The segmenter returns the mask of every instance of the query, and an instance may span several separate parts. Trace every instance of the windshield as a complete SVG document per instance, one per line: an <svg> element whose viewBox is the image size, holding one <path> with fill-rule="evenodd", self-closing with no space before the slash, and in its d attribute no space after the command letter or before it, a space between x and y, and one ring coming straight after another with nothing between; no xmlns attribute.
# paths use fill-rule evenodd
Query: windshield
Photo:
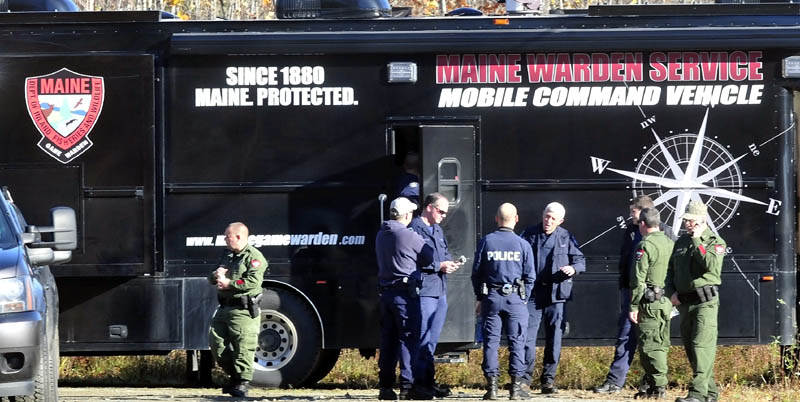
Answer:
<svg viewBox="0 0 800 402"><path fill-rule="evenodd" d="M8 220L6 216L0 216L0 249L6 249L16 247L17 243L15 237L9 224Z"/></svg>

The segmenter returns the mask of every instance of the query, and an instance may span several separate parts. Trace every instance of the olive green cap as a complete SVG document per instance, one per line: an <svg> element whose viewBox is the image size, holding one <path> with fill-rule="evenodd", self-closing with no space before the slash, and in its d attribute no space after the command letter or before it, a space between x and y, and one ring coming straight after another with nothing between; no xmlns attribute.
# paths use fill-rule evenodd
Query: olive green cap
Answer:
<svg viewBox="0 0 800 402"><path fill-rule="evenodd" d="M681 219L688 220L697 220L700 218L705 218L707 215L707 209L706 205L699 201L693 201L688 204L686 211L682 216Z"/></svg>

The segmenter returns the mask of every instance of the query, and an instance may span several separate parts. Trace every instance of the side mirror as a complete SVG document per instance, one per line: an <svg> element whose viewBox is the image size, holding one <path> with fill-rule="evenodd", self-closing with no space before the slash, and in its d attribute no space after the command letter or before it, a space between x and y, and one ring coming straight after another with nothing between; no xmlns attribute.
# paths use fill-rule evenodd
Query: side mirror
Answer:
<svg viewBox="0 0 800 402"><path fill-rule="evenodd" d="M53 227L54 250L74 250L77 246L77 228L75 211L71 208L67 207L55 207L50 210Z"/></svg>
<svg viewBox="0 0 800 402"><path fill-rule="evenodd" d="M31 232L27 231L28 230L30 229L26 228L26 231L26 232L21 234L21 239L22 237L23 244L30 244L35 242L36 240L36 233Z"/></svg>
<svg viewBox="0 0 800 402"><path fill-rule="evenodd" d="M72 251L54 251L54 258L51 264L61 264L66 263L70 261L72 256Z"/></svg>
<svg viewBox="0 0 800 402"><path fill-rule="evenodd" d="M54 251L49 248L28 248L28 255L30 262L33 266L41 266L48 265L54 262L55 258Z"/></svg>

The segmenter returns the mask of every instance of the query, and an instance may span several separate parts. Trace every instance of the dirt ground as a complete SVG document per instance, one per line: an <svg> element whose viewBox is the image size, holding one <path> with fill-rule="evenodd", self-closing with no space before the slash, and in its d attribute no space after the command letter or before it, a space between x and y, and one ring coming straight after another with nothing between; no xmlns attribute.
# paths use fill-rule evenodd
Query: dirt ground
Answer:
<svg viewBox="0 0 800 402"><path fill-rule="evenodd" d="M251 401L349 400L368 401L376 401L378 390L357 389L294 389L290 390L253 388L246 398L239 399L221 394L220 389L200 388L151 388L83 387L59 387L60 402L126 401L177 401L181 402L196 401L232 401L236 400ZM590 391L570 390L562 390L558 395L552 396L532 395L531 401L548 402L609 401L632 400L632 392L624 392L609 398L602 398ZM456 389L452 396L440 400L444 401L457 401L480 400L484 391L476 389ZM665 400L669 401L681 395L670 393ZM502 392L499 400L507 400L507 392Z"/></svg>

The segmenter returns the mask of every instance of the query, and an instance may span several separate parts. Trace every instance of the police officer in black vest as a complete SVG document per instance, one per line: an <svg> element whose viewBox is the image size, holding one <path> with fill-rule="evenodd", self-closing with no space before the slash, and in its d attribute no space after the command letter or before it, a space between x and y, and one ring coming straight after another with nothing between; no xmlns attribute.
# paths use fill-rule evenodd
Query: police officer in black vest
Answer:
<svg viewBox="0 0 800 402"><path fill-rule="evenodd" d="M483 399L488 400L497 400L497 378L499 374L498 351L502 329L505 328L510 351L509 362L509 373L511 377L510 399L529 399L528 393L521 389L521 379L525 372L524 348L527 328L528 312L525 305L533 286L535 275L532 250L529 244L512 231L518 220L516 207L508 202L499 207L496 218L498 230L489 234L482 239L476 251L472 276L472 282L477 299L476 310L481 316L483 321L482 331L484 352L482 367L487 381L487 391Z"/></svg>

